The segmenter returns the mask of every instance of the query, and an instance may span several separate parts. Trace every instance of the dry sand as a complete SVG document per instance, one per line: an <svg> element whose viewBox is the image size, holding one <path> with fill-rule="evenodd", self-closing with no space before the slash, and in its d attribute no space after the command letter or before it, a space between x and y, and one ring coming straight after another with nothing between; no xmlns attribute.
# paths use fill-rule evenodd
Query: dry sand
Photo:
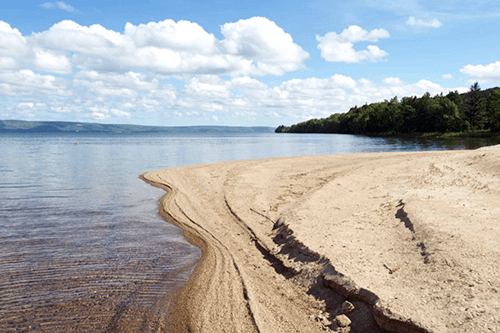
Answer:
<svg viewBox="0 0 500 333"><path fill-rule="evenodd" d="M463 332L500 332L500 145L471 151L451 151L339 155L243 161L186 167L146 173L144 179L168 191L162 199L163 212L168 220L182 227L188 240L202 249L203 256L187 286L179 292L171 326L174 332Z"/></svg>

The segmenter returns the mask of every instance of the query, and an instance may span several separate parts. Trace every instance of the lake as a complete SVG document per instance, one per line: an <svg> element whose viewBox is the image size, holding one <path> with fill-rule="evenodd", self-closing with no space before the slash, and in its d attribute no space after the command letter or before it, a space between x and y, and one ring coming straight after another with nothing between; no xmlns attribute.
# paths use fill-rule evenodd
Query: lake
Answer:
<svg viewBox="0 0 500 333"><path fill-rule="evenodd" d="M140 174L153 170L196 164L236 160L277 157L371 152L463 149L498 143L481 140L429 140L364 137L349 135L293 134L207 134L194 135L136 135L60 134L52 135L30 134L0 134L0 332L44 331L57 332L147 332L168 331L169 314L176 290L186 283L200 257L200 250L186 242L178 228L164 221L158 214L158 199L165 193L139 179Z"/></svg>

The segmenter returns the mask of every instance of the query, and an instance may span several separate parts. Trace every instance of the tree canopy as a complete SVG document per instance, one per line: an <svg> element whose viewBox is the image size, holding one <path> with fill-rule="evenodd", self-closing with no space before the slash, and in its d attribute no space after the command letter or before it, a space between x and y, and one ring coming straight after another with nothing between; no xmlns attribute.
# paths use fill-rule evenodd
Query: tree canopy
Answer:
<svg viewBox="0 0 500 333"><path fill-rule="evenodd" d="M449 92L446 96L442 94L431 97L428 92L419 98L415 96L398 99L397 97L377 103L367 104L360 107L356 106L352 108L346 113L339 113L333 114L327 118L309 120L288 127L283 125L276 128L275 132L300 133L328 133L351 134L369 134L367 135L441 132L440 133L482 129L500 130L500 88L494 88L482 91L477 82L472 85L467 93L461 94L456 91Z"/></svg>

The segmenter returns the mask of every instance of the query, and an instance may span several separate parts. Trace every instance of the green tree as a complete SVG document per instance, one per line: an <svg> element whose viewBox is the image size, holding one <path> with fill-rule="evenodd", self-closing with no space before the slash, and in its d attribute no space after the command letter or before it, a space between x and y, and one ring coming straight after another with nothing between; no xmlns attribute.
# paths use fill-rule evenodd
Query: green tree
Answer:
<svg viewBox="0 0 500 333"><path fill-rule="evenodd" d="M500 89L496 89L487 97L486 104L486 111L491 129L495 131L500 130Z"/></svg>
<svg viewBox="0 0 500 333"><path fill-rule="evenodd" d="M465 117L464 100L463 96L456 90L454 91L450 91L445 97L449 99L454 105L456 105L458 113L458 117L454 131L460 131L466 129Z"/></svg>
<svg viewBox="0 0 500 333"><path fill-rule="evenodd" d="M431 100L430 93L426 92L423 96L414 100L413 105L416 112L414 120L418 132L428 132L433 131L429 128L429 124L431 121L429 111L429 101Z"/></svg>
<svg viewBox="0 0 500 333"><path fill-rule="evenodd" d="M284 133L286 131L286 127L283 125L278 126L275 130L275 133Z"/></svg>
<svg viewBox="0 0 500 333"><path fill-rule="evenodd" d="M469 92L465 93L464 109L465 107L465 118L470 124L473 130L481 128L483 121L484 106L483 99L482 95L480 91L481 89L477 81L470 88Z"/></svg>
<svg viewBox="0 0 500 333"><path fill-rule="evenodd" d="M440 129L437 129L441 132L460 131L462 127L461 120L460 112L458 106L450 100L447 97L441 98L440 103L442 107L442 117L440 121Z"/></svg>

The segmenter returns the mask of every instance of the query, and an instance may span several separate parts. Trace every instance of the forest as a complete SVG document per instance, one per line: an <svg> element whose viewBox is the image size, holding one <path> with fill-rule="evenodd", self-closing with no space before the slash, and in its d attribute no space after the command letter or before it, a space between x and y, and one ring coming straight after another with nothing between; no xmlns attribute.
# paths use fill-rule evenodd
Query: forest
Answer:
<svg viewBox="0 0 500 333"><path fill-rule="evenodd" d="M461 94L456 91L451 91L446 95L441 94L431 97L428 92L419 98L415 96L398 99L397 97L377 103L367 104L360 107L355 106L346 113L336 113L326 118L309 120L290 126L279 126L274 132L279 133L326 133L349 134L378 135L397 135L402 134L468 132L472 131L495 132L500 130L500 88L493 88L482 91L477 81L470 88L468 92Z"/></svg>

